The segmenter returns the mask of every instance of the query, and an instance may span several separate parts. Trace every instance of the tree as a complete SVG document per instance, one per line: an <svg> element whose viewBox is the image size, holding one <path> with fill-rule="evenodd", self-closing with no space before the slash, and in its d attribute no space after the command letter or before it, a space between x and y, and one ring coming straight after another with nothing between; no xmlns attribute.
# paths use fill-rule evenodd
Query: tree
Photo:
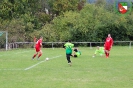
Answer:
<svg viewBox="0 0 133 88"><path fill-rule="evenodd" d="M53 23L54 27L58 34L58 40L63 41L70 39L74 41L104 41L108 33L110 33L114 39L115 40L129 40L129 34L130 36L132 35L128 33L132 33L131 28L132 28L131 24L128 25L131 25L127 27L127 22L133 23L131 22L132 18L131 16L129 21L126 17L122 16L120 16L112 12L108 11L103 7L105 6L97 7L94 5L90 4L86 4L83 9L79 12L73 11L69 11L65 12L63 16L58 16L55 20L54 18Z"/></svg>
<svg viewBox="0 0 133 88"><path fill-rule="evenodd" d="M50 8L50 9L52 12L53 13L58 15L64 13L62 12L71 11L69 10L74 11L78 10L78 3L81 1L77 0L49 0L49 3L48 1Z"/></svg>

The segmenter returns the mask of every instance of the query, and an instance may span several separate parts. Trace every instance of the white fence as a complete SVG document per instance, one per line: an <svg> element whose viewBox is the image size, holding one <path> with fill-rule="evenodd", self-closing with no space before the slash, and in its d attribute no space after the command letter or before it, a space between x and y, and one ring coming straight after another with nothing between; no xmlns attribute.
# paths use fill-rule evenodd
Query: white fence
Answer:
<svg viewBox="0 0 133 88"><path fill-rule="evenodd" d="M8 49L19 48L32 48L34 44L32 43L34 42L15 42L13 43L9 43L8 45ZM103 46L104 44L104 42L71 42L78 46L87 46L91 48L94 46L98 46L96 45ZM64 44L65 43L67 42L43 42L43 45L46 47L54 48L57 47L62 47ZM129 46L130 49L132 47L132 43L133 41L114 41L114 46L117 45Z"/></svg>

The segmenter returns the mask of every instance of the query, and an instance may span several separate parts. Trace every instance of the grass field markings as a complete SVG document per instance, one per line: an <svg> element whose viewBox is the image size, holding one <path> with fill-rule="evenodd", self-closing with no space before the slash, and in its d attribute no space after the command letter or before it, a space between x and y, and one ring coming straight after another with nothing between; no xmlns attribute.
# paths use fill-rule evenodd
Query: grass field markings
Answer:
<svg viewBox="0 0 133 88"><path fill-rule="evenodd" d="M24 69L0 69L0 71L13 71L22 70Z"/></svg>
<svg viewBox="0 0 133 88"><path fill-rule="evenodd" d="M28 52L31 52L29 51L25 51L23 52L18 52L14 54L16 54Z"/></svg>
<svg viewBox="0 0 133 88"><path fill-rule="evenodd" d="M29 51L23 51L25 52L20 52L14 53L10 54L12 53L8 54L6 54L0 55L1 56L6 56L4 55L8 56L6 55L18 54L24 53L27 52L31 52Z"/></svg>
<svg viewBox="0 0 133 88"><path fill-rule="evenodd" d="M24 70L28 70L33 68L38 65L46 61L47 60L42 60L44 61L38 62L38 63L24 69ZM62 56L63 55L58 55L60 56L57 56L49 58L50 59L52 59L57 58Z"/></svg>
<svg viewBox="0 0 133 88"><path fill-rule="evenodd" d="M69 78L64 79L60 78L53 78L50 80L57 81L63 81L76 82L80 82L78 81L82 82L86 82L95 81L93 80L87 79L89 78L84 79L80 78L82 79L78 78L71 78L73 79Z"/></svg>

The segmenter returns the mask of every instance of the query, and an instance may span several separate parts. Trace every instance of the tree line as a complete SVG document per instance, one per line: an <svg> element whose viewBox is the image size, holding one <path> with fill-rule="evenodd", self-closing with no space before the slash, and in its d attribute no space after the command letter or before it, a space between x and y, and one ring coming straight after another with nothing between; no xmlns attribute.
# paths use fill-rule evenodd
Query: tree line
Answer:
<svg viewBox="0 0 133 88"><path fill-rule="evenodd" d="M132 27L133 21L133 12L125 16L121 16L117 14L113 10L113 5L108 4L99 0L95 3L92 4L88 3L87 4L85 0L1 0L0 3L0 30L4 31L8 31L9 35L9 42L17 42L21 41L22 42L27 41L32 42L34 36L38 37L43 36L44 38L44 42L52 42L65 41L69 39L73 41L81 42L84 41L104 41L105 38L109 32L112 36L114 40L118 40L122 41L129 40L133 40L133 25Z"/></svg>

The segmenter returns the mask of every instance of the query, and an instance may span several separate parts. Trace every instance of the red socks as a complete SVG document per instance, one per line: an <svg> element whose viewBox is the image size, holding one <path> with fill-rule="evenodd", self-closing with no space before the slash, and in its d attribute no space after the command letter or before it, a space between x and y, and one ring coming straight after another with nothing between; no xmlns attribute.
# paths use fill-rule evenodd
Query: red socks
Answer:
<svg viewBox="0 0 133 88"><path fill-rule="evenodd" d="M37 55L38 54L34 54L34 56L32 58L34 59ZM38 58L43 55L41 53L40 55L39 53Z"/></svg>
<svg viewBox="0 0 133 88"><path fill-rule="evenodd" d="M109 58L109 53L107 55Z"/></svg>
<svg viewBox="0 0 133 88"><path fill-rule="evenodd" d="M42 54L39 54L38 57L39 58Z"/></svg>
<svg viewBox="0 0 133 88"><path fill-rule="evenodd" d="M37 54L34 54L33 58L35 58Z"/></svg>
<svg viewBox="0 0 133 88"><path fill-rule="evenodd" d="M107 56L107 52L105 52L106 57Z"/></svg>
<svg viewBox="0 0 133 88"><path fill-rule="evenodd" d="M106 58L110 57L109 56L109 53L105 52Z"/></svg>

